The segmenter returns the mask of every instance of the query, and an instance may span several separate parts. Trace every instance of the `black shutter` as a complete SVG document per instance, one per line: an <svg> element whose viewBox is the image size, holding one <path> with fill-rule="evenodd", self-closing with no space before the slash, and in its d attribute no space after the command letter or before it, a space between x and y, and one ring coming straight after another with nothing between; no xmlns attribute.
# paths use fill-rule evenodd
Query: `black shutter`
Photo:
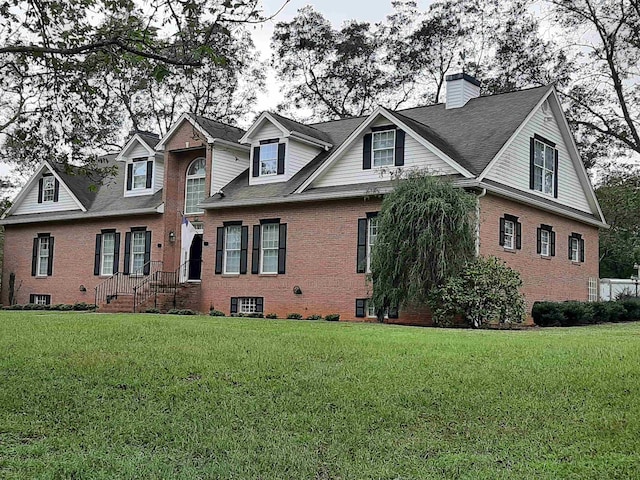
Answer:
<svg viewBox="0 0 640 480"><path fill-rule="evenodd" d="M516 232L516 246L515 244L516 249L521 249L522 226L521 222L515 222Z"/></svg>
<svg viewBox="0 0 640 480"><path fill-rule="evenodd" d="M35 294L30 294L29 299L29 303L31 304L35 303Z"/></svg>
<svg viewBox="0 0 640 480"><path fill-rule="evenodd" d="M285 173L285 152L286 146L284 143L280 143L279 142L278 147L277 173L279 175L281 175Z"/></svg>
<svg viewBox="0 0 640 480"><path fill-rule="evenodd" d="M364 135L363 142L363 169L371 169L372 139L372 135L373 134L369 133Z"/></svg>
<svg viewBox="0 0 640 480"><path fill-rule="evenodd" d="M535 155L535 142L534 137L530 138L530 189L534 189L535 187L534 174L535 176L535 165L534 161Z"/></svg>
<svg viewBox="0 0 640 480"><path fill-rule="evenodd" d="M238 310L238 298L236 297L231 297L230 312L230 314L236 314Z"/></svg>
<svg viewBox="0 0 640 480"><path fill-rule="evenodd" d="M261 225L254 225L253 229L252 262L252 274L259 274L260 254L260 247Z"/></svg>
<svg viewBox="0 0 640 480"><path fill-rule="evenodd" d="M257 297L256 300L256 313L263 313L264 309L264 301L263 297Z"/></svg>
<svg viewBox="0 0 640 480"><path fill-rule="evenodd" d="M537 254L541 254L541 233L542 229L541 228L537 228L537 245L536 250Z"/></svg>
<svg viewBox="0 0 640 480"><path fill-rule="evenodd" d="M388 318L391 319L395 319L399 318L399 310L397 306L395 307L389 307L388 312Z"/></svg>
<svg viewBox="0 0 640 480"><path fill-rule="evenodd" d="M365 317L365 311L366 299L356 299L356 310L355 315L356 317L361 318Z"/></svg>
<svg viewBox="0 0 640 480"><path fill-rule="evenodd" d="M101 259L101 254L102 234L96 234L95 247L94 270L94 275L100 275Z"/></svg>
<svg viewBox="0 0 640 480"><path fill-rule="evenodd" d="M248 226L241 226L241 246L240 269L240 274L247 274L247 261L248 239Z"/></svg>
<svg viewBox="0 0 640 480"><path fill-rule="evenodd" d="M127 171L126 188L128 191L132 190L133 172L133 165L134 164L130 163L127 166Z"/></svg>
<svg viewBox="0 0 640 480"><path fill-rule="evenodd" d="M558 151L556 148L555 152L554 167L554 197L558 199L558 179L559 175L558 166L559 165L558 158Z"/></svg>
<svg viewBox="0 0 640 480"><path fill-rule="evenodd" d="M252 174L253 177L258 177L260 172L260 147L256 146L253 150Z"/></svg>
<svg viewBox="0 0 640 480"><path fill-rule="evenodd" d="M223 266L224 244L224 227L217 227L216 244L216 253L215 274L223 274Z"/></svg>
<svg viewBox="0 0 640 480"><path fill-rule="evenodd" d="M358 228L357 251L357 273L365 273L367 260L366 258L367 254L367 218L358 219Z"/></svg>
<svg viewBox="0 0 640 480"><path fill-rule="evenodd" d="M551 256L555 256L555 247L556 233L552 231L550 233L550 254Z"/></svg>
<svg viewBox="0 0 640 480"><path fill-rule="evenodd" d="M123 273L126 275L130 274L130 264L131 264L130 260L131 238L131 232L125 232L125 241L124 260L124 264Z"/></svg>
<svg viewBox="0 0 640 480"><path fill-rule="evenodd" d="M279 238L278 261L278 274L286 274L286 258L287 236L287 224L279 224Z"/></svg>
<svg viewBox="0 0 640 480"><path fill-rule="evenodd" d="M145 243L144 262L143 275L149 275L150 271L151 249L151 237L152 231L145 231Z"/></svg>
<svg viewBox="0 0 640 480"><path fill-rule="evenodd" d="M119 269L119 262L120 240L120 233L116 233L115 235L114 244L114 255L113 274L114 274L118 273Z"/></svg>
<svg viewBox="0 0 640 480"><path fill-rule="evenodd" d="M501 219L500 217L499 232L499 244L500 246L504 246L505 242L505 219L503 216Z"/></svg>
<svg viewBox="0 0 640 480"><path fill-rule="evenodd" d="M39 244L39 238L34 238L33 240L32 259L31 274L32 276L36 276L37 270L38 250Z"/></svg>
<svg viewBox="0 0 640 480"><path fill-rule="evenodd" d="M396 129L395 146L395 166L403 166L404 164L405 135L404 131L400 129Z"/></svg>
<svg viewBox="0 0 640 480"><path fill-rule="evenodd" d="M37 198L38 203L42 203L43 199L43 178L40 178L38 184L38 200Z"/></svg>
<svg viewBox="0 0 640 480"><path fill-rule="evenodd" d="M568 239L568 259L571 260L572 260L572 254L571 250L572 244L572 236L569 236Z"/></svg>
<svg viewBox="0 0 640 480"><path fill-rule="evenodd" d="M58 180L56 179L54 179L54 197L53 201L56 202L58 202L59 198L59 191L60 185Z"/></svg>
<svg viewBox="0 0 640 480"><path fill-rule="evenodd" d="M146 188L150 188L152 187L153 169L153 161L147 161L146 178Z"/></svg>
<svg viewBox="0 0 640 480"><path fill-rule="evenodd" d="M49 237L49 252L47 270L47 275L50 276L52 275L53 269L54 246L54 237Z"/></svg>
<svg viewBox="0 0 640 480"><path fill-rule="evenodd" d="M585 260L585 246L584 239L580 238L582 239L579 239L579 254L580 262L584 262Z"/></svg>

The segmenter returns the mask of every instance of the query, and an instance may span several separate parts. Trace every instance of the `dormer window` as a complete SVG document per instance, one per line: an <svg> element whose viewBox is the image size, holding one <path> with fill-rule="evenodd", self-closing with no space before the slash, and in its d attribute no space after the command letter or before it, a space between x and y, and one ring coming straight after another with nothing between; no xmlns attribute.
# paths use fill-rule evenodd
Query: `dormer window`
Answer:
<svg viewBox="0 0 640 480"><path fill-rule="evenodd" d="M276 175L283 175L285 170L285 157L286 147L285 143L278 143L278 139L261 141L259 146L254 147L253 151L252 174L253 177L258 177Z"/></svg>
<svg viewBox="0 0 640 480"><path fill-rule="evenodd" d="M553 196L557 198L558 194L558 151L554 143L536 134L531 140L530 153L530 189L544 194Z"/></svg>
<svg viewBox="0 0 640 480"><path fill-rule="evenodd" d="M373 162L374 167L394 166L395 136L395 129L393 130L389 130L378 132L373 132L372 144Z"/></svg>
<svg viewBox="0 0 640 480"><path fill-rule="evenodd" d="M44 174L41 178L39 182L38 191L38 203L50 203L58 201L59 193L59 182L53 175L49 174Z"/></svg>
<svg viewBox="0 0 640 480"><path fill-rule="evenodd" d="M127 165L127 191L138 191L152 188L153 170L153 161L142 158L135 158L132 162Z"/></svg>
<svg viewBox="0 0 640 480"><path fill-rule="evenodd" d="M202 210L198 208L198 204L205 198L205 186L206 164L205 158L201 157L194 160L190 165L187 171L185 190L185 214L202 213Z"/></svg>
<svg viewBox="0 0 640 480"><path fill-rule="evenodd" d="M43 177L42 200L44 202L53 202L55 195L55 179L52 175Z"/></svg>

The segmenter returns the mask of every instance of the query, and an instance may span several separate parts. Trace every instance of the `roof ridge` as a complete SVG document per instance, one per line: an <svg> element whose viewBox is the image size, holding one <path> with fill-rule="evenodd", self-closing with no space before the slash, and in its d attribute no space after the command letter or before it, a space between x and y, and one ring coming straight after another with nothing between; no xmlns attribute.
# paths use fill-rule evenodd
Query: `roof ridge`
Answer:
<svg viewBox="0 0 640 480"><path fill-rule="evenodd" d="M243 132L245 130L240 127L235 126L228 123L217 120L207 117L203 115L196 114L191 112L186 112L190 115L193 115L196 119L201 118L208 121L212 122L238 130L239 130Z"/></svg>
<svg viewBox="0 0 640 480"><path fill-rule="evenodd" d="M308 128L312 128L319 131L319 132L323 133L325 133L320 130L316 128L313 125L315 124L306 124L299 121L283 115L279 113L271 111L267 111L267 113L283 118L287 120L295 123Z"/></svg>

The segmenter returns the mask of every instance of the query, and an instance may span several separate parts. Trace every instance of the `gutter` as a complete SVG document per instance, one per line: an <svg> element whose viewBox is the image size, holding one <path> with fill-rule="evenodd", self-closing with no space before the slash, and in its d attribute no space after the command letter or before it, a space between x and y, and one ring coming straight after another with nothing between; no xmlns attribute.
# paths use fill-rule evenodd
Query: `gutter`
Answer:
<svg viewBox="0 0 640 480"><path fill-rule="evenodd" d="M86 213L80 212L69 215L57 215L38 218L34 217L23 218L19 215L10 216L4 219L0 220L0 226L9 225L16 225L37 223L65 221L70 220L79 220L97 218L128 216L154 214L160 214L164 213L164 203L157 207L153 207L142 209L117 211L105 213L106 212L98 212Z"/></svg>

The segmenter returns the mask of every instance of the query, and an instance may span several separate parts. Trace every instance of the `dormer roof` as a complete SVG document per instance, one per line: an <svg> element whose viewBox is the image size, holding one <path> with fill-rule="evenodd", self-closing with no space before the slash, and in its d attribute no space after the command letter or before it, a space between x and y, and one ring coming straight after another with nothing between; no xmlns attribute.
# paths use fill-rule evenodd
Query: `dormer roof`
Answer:
<svg viewBox="0 0 640 480"><path fill-rule="evenodd" d="M278 114L266 111L261 113L243 137L239 141L242 143L251 143L254 133L266 122L270 122L282 132L282 137L293 137L306 142L311 143L323 148L329 148L333 146L332 138L325 132L313 126L306 125Z"/></svg>
<svg viewBox="0 0 640 480"><path fill-rule="evenodd" d="M163 150L167 142L185 121L189 122L199 133L203 135L209 145L217 140L220 140L236 144L244 134L244 130L203 116L190 113L183 113L154 147L158 151Z"/></svg>

